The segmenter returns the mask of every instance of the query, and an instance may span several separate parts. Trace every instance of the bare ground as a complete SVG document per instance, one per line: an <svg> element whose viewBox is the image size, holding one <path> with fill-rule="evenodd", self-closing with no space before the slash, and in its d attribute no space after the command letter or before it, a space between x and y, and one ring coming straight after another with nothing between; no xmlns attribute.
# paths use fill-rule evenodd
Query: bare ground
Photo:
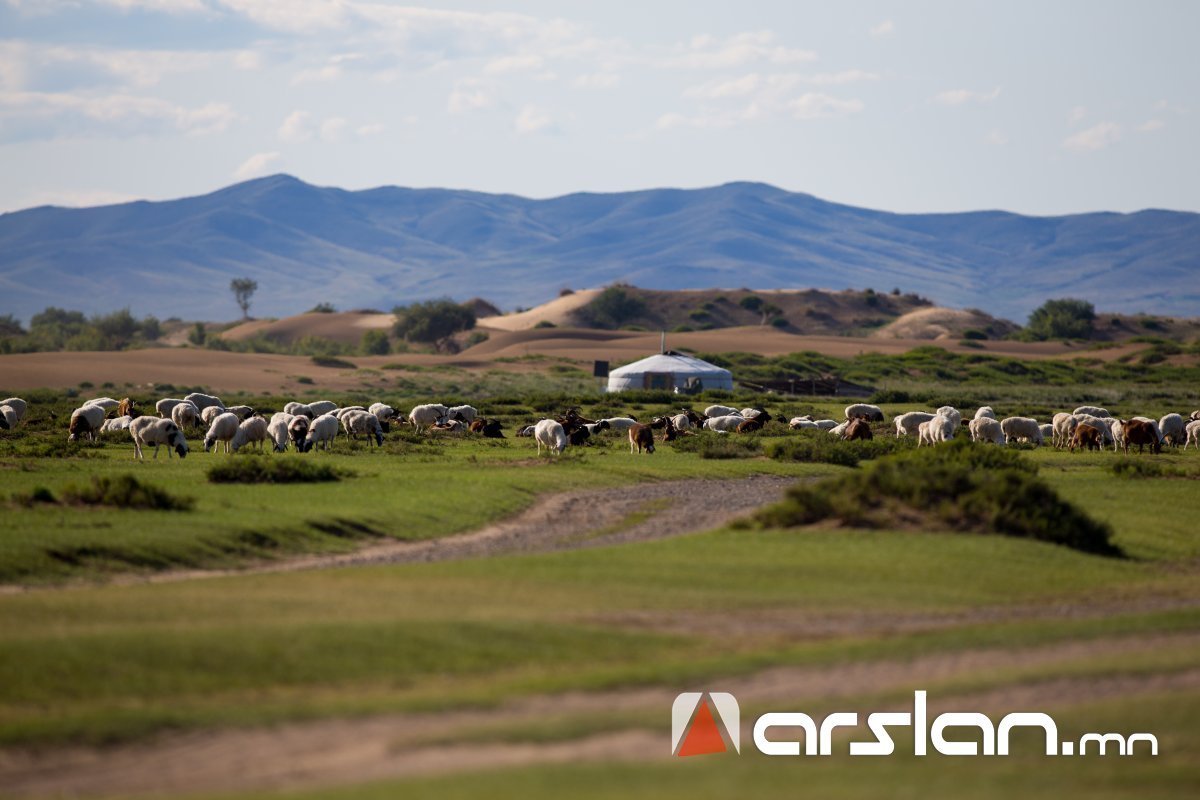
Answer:
<svg viewBox="0 0 1200 800"><path fill-rule="evenodd" d="M524 698L494 709L333 720L282 725L269 729L211 731L165 735L148 742L104 748L86 747L0 751L0 790L19 796L90 796L250 791L324 786L532 764L610 760L664 760L670 757L666 722L650 731L635 723L625 730L548 742L495 741L453 741L456 736L468 739L481 729L528 724L558 717L617 712L645 712L666 720L676 689L640 688ZM732 691L743 705L781 704L789 710L822 708L832 701L857 695L906 691L950 680L969 680L990 670L1039 667L1119 655L1132 649L1166 649L1200 644L1200 633L1182 633L1057 643L1029 649L988 649L819 667L784 667L722 680L719 686L691 687ZM930 712L966 708L1001 712L1015 708L1050 709L1132 695L1200 689L1200 668L1170 673L1048 679L930 697ZM748 742L750 718L744 719L743 740Z"/></svg>

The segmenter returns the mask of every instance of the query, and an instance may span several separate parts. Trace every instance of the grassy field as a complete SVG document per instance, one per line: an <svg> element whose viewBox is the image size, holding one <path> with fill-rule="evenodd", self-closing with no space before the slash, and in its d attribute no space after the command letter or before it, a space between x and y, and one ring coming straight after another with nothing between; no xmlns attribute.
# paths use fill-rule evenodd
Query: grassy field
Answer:
<svg viewBox="0 0 1200 800"><path fill-rule="evenodd" d="M676 760L636 758L472 769L457 774L345 785L305 796L555 796L710 797L788 792L798 785L826 796L1006 796L1029 791L1067 796L1189 796L1199 783L1196 672L1200 667L1199 482L1185 478L1120 478L1110 471L1114 453L1072 454L1043 449L1022 452L1059 494L1111 526L1125 558L1100 557L1030 540L901 529L719 530L668 539L573 551L444 562L221 577L178 582L33 588L0 596L0 744L46 752L64 746L153 742L170 731L224 733L273 725L400 714L396 758L421 748L547 746L639 731L659 738L666 754L670 696L691 689L744 688L743 710L864 710L902 704L915 688L1002 716L1029 687L1066 730L1149 730L1160 738L1160 758L1049 760L1022 752L1008 759L830 759L792 763L749 755ZM205 469L223 454L136 464L124 438L58 458L42 448L65 437L47 421L0 445L9 496L85 483L93 475L131 474L196 502L192 512L142 511L8 504L0 521L0 572L7 583L45 584L178 567L232 565L304 551L346 550L381 537L428 538L472 528L527 506L540 494L653 480L771 473L800 476L847 474L843 467L748 458L710 459L664 447L652 457L631 457L622 442L538 460L531 441L418 443L396 435L380 453L340 441L337 455L309 454L351 474L337 483L275 486L217 485L205 480ZM483 715L482 722L425 730L416 721L469 712ZM757 676L796 670L804 679L765 689ZM1200 467L1200 451L1158 456L1174 466ZM514 703L543 701L553 711L534 716L510 713ZM512 403L501 416L513 424L536 410ZM786 409L831 414L836 406L812 401ZM612 696L611 706L555 699ZM637 401L639 417L668 406Z"/></svg>

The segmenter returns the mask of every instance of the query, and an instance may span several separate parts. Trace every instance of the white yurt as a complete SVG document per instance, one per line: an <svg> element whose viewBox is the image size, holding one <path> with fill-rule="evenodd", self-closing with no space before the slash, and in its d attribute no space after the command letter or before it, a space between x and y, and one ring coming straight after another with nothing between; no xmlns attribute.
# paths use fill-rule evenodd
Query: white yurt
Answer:
<svg viewBox="0 0 1200 800"><path fill-rule="evenodd" d="M645 358L611 371L608 378L607 392L635 389L677 390L691 392L714 389L733 390L733 382L731 372L700 359L673 351L665 351Z"/></svg>

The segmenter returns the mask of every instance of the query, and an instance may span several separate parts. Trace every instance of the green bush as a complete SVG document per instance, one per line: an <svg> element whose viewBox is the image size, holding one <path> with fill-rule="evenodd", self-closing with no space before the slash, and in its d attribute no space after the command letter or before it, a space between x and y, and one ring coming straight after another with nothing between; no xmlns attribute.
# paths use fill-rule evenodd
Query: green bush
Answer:
<svg viewBox="0 0 1200 800"><path fill-rule="evenodd" d="M702 459L731 459L756 457L762 454L762 447L756 435L740 435L736 434L720 435L701 434L696 436L683 436L670 443L677 451L695 453Z"/></svg>
<svg viewBox="0 0 1200 800"><path fill-rule="evenodd" d="M207 479L213 483L306 483L339 481L344 473L327 464L301 458L248 456L223 460L207 469Z"/></svg>
<svg viewBox="0 0 1200 800"><path fill-rule="evenodd" d="M857 466L861 461L874 459L904 450L913 449L913 440L908 437L881 436L870 440L845 441L826 432L809 429L802 431L795 437L771 442L766 449L767 455L777 460L827 463L845 466Z"/></svg>
<svg viewBox="0 0 1200 800"><path fill-rule="evenodd" d="M915 526L964 532L991 533L1046 541L1097 555L1122 556L1121 550L1111 542L1112 530L1059 497L1054 490L1037 476L1037 467L1017 453L991 446L958 440L938 447L916 449L877 460L854 473L791 488L784 501L759 512L752 521L762 527L793 527L831 520L853 527L884 528Z"/></svg>
<svg viewBox="0 0 1200 800"><path fill-rule="evenodd" d="M87 486L69 485L62 490L62 503L67 504L102 506L126 509L181 511L190 510L194 504L194 498L175 496L163 489L141 482L130 473L111 477L94 475Z"/></svg>
<svg viewBox="0 0 1200 800"><path fill-rule="evenodd" d="M336 357L319 355L313 355L311 358L312 363L318 366L331 368L352 369L357 369L356 364Z"/></svg>
<svg viewBox="0 0 1200 800"><path fill-rule="evenodd" d="M1091 337L1095 316L1094 305L1084 300L1066 298L1048 300L1030 315L1025 331L1035 339L1066 338L1086 339Z"/></svg>
<svg viewBox="0 0 1200 800"><path fill-rule="evenodd" d="M381 330L369 330L363 333L360 344L360 350L363 355L387 355L390 351L390 347L387 333Z"/></svg>
<svg viewBox="0 0 1200 800"><path fill-rule="evenodd" d="M615 285L608 287L577 313L583 320L596 327L608 329L617 329L633 320L642 316L646 311L645 303L639 298L626 291L626 287Z"/></svg>

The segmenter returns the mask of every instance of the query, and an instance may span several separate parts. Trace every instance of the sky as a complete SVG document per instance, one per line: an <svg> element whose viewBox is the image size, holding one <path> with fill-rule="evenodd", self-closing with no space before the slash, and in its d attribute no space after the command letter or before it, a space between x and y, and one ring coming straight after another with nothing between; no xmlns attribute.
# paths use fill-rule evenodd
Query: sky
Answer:
<svg viewBox="0 0 1200 800"><path fill-rule="evenodd" d="M1200 2L772 2L465 0L418 6L375 0L0 0L0 212L44 204L79 206L196 195L262 175L286 172L311 183L355 189L386 185L457 188L535 196L758 181L848 204L899 212L999 209L1038 215L1159 208L1200 211L1200 61L1195 50Z"/></svg>

